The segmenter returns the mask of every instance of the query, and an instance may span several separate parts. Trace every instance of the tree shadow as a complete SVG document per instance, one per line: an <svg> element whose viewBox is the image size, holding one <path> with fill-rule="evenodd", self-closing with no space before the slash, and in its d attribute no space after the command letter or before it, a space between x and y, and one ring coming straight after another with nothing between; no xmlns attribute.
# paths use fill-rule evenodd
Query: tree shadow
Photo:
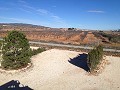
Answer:
<svg viewBox="0 0 120 90"><path fill-rule="evenodd" d="M87 60L87 54L83 53L84 54L80 54L76 57L72 59L70 57L70 61L69 59L68 62L74 65L83 69L88 72L90 71L90 68L88 67Z"/></svg>
<svg viewBox="0 0 120 90"><path fill-rule="evenodd" d="M12 80L8 82L1 86L0 85L0 90L34 90L30 88L31 87L25 86L21 84L20 83L18 80Z"/></svg>

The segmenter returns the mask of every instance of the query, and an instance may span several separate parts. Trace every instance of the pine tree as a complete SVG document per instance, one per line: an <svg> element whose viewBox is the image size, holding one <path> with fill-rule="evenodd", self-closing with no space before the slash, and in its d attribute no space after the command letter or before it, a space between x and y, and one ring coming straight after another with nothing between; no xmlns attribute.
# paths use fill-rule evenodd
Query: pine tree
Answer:
<svg viewBox="0 0 120 90"><path fill-rule="evenodd" d="M29 53L30 49L29 43L25 35L22 33L18 31L14 31L16 30L9 32L7 36L7 38L6 36L3 40L2 55L3 53L2 57L3 59L1 63L2 67L2 68L7 69L16 69L21 68L27 66L28 63L30 63L30 57Z"/></svg>
<svg viewBox="0 0 120 90"><path fill-rule="evenodd" d="M90 69L91 72L95 70L97 67L97 66L103 58L103 47L100 45L98 46L94 49L89 52L88 55L88 65Z"/></svg>

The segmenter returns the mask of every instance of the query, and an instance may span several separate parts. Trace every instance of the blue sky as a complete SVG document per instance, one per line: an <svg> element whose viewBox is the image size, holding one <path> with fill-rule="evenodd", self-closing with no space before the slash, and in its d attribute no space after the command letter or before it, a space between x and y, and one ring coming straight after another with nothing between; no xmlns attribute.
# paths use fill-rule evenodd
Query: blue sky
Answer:
<svg viewBox="0 0 120 90"><path fill-rule="evenodd" d="M56 27L61 28L70 27L86 29L100 29L104 30L113 29L119 29L120 27L120 0L0 0L0 23L26 23L30 24L41 25L51 27Z"/></svg>

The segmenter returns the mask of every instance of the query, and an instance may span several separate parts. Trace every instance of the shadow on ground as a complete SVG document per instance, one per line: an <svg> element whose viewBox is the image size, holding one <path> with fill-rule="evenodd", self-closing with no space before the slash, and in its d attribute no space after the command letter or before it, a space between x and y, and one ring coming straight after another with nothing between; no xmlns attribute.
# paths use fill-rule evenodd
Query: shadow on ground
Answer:
<svg viewBox="0 0 120 90"><path fill-rule="evenodd" d="M87 54L83 53L84 54L80 54L76 57L72 59L68 60L68 62L74 65L83 69L88 72L90 71L90 70L87 64Z"/></svg>
<svg viewBox="0 0 120 90"><path fill-rule="evenodd" d="M12 80L8 82L1 86L0 85L0 90L34 90L30 88L31 87L25 86L21 84L20 83L18 80Z"/></svg>

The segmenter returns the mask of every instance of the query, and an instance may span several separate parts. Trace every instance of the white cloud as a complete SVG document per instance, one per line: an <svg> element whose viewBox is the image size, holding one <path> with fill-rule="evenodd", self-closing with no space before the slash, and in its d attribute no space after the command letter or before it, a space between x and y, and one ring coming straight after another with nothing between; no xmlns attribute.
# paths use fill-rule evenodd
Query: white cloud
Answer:
<svg viewBox="0 0 120 90"><path fill-rule="evenodd" d="M35 8L28 5L21 5L25 8L35 10Z"/></svg>
<svg viewBox="0 0 120 90"><path fill-rule="evenodd" d="M48 14L48 11L44 9L40 9L36 10L36 11L42 14Z"/></svg>
<svg viewBox="0 0 120 90"><path fill-rule="evenodd" d="M7 20L9 20L10 23L26 23L30 24L43 25L47 25L47 23L46 22L42 22L34 20L26 19L22 18L18 18L6 17L0 16L0 19Z"/></svg>
<svg viewBox="0 0 120 90"><path fill-rule="evenodd" d="M98 10L90 10L86 12L95 13L106 13L104 11Z"/></svg>
<svg viewBox="0 0 120 90"><path fill-rule="evenodd" d="M45 15L46 13L46 15L50 13L48 10L42 9L41 8L37 9L34 7L27 5L21 5L24 7L20 9L27 12L35 13L41 15Z"/></svg>
<svg viewBox="0 0 120 90"><path fill-rule="evenodd" d="M52 18L57 22L64 23L64 20L58 16L54 15L51 15Z"/></svg>
<svg viewBox="0 0 120 90"><path fill-rule="evenodd" d="M31 11L23 9L24 8L19 8L20 10L28 13L33 13Z"/></svg>
<svg viewBox="0 0 120 90"><path fill-rule="evenodd" d="M58 16L54 15L50 16L57 20L60 19L62 19Z"/></svg>
<svg viewBox="0 0 120 90"><path fill-rule="evenodd" d="M6 21L7 20L12 22L25 23L37 24L42 25L47 25L51 27L56 27L54 26L58 27L56 26L61 27L68 27L69 26L64 19L60 17L57 15L54 14L56 13L53 13L50 11L46 9L42 8L37 8L29 5L29 3L24 0L18 0L18 3L15 5L18 5L18 8L16 9L18 9L25 12L26 13L33 14L37 16L40 16L40 20L42 17L46 18L42 21L38 20L35 20L31 19L33 20L28 19L24 18L26 19L20 18L6 17L0 17L0 18L5 20ZM57 6L52 6L55 7ZM2 9L1 7L0 9Z"/></svg>
<svg viewBox="0 0 120 90"><path fill-rule="evenodd" d="M65 21L60 17L49 11L45 9L40 8L38 9L34 8L36 7L32 7L28 5L23 5L25 11L27 12L31 12L35 13L39 15L46 15L46 17L48 17L52 19L53 21L61 24L65 24ZM28 10L25 10L26 9Z"/></svg>
<svg viewBox="0 0 120 90"><path fill-rule="evenodd" d="M19 3L27 4L28 3L22 0L18 0Z"/></svg>
<svg viewBox="0 0 120 90"><path fill-rule="evenodd" d="M53 19L54 23L57 23L54 25L57 25L59 27L69 27L71 26L67 24L66 21L58 16L54 15L51 15L52 19ZM54 26L54 27L55 27L55 26Z"/></svg>
<svg viewBox="0 0 120 90"><path fill-rule="evenodd" d="M26 21L29 22L33 20L30 20L26 19L16 18L6 17L0 16L1 19L11 20L17 22L21 22L25 23Z"/></svg>

